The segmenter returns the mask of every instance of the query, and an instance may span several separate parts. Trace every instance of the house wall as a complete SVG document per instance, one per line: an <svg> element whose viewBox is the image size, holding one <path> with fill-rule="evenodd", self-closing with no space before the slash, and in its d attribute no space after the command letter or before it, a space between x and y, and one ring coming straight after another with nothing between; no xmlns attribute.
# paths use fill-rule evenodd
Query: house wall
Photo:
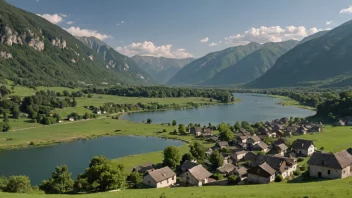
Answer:
<svg viewBox="0 0 352 198"><path fill-rule="evenodd" d="M321 166L317 166L311 165L309 168L311 178L312 177L319 177L319 173L321 173L321 177L325 178L334 179L339 179L349 177L351 173L351 168L352 167L348 166L344 169L340 170L341 169L334 169ZM330 174L328 173L329 171L330 169Z"/></svg>
<svg viewBox="0 0 352 198"><path fill-rule="evenodd" d="M189 171L184 173L180 176L180 178L182 183L183 183L194 186L202 186L203 184L207 184L208 182L208 178L206 178L202 181L198 181Z"/></svg>
<svg viewBox="0 0 352 198"><path fill-rule="evenodd" d="M265 184L273 182L275 179L275 174L273 174L270 178L262 177L257 175L251 174L249 172L248 177L248 179L247 177L249 183L260 184Z"/></svg>
<svg viewBox="0 0 352 198"><path fill-rule="evenodd" d="M236 155L236 160L239 161L245 157L246 153L242 154Z"/></svg>
<svg viewBox="0 0 352 198"><path fill-rule="evenodd" d="M315 150L315 149L314 145L312 145L307 149L309 150L299 149L295 149L296 154L297 153L300 153L305 156L309 156L313 154Z"/></svg>
<svg viewBox="0 0 352 198"><path fill-rule="evenodd" d="M292 174L293 176L293 172L296 171L297 167L297 165L295 165L293 166L281 174L283 178L284 179L285 179L291 176Z"/></svg>
<svg viewBox="0 0 352 198"><path fill-rule="evenodd" d="M176 182L176 176L170 178L157 183L154 180L150 175L146 175L143 180L143 182L144 184L149 186L151 187L158 188L162 188L171 186L175 184Z"/></svg>

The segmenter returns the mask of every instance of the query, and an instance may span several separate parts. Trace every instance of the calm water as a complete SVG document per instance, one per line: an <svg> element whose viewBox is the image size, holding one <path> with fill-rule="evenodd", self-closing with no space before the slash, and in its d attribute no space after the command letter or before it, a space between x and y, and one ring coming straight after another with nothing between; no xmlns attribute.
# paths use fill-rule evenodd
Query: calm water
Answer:
<svg viewBox="0 0 352 198"><path fill-rule="evenodd" d="M0 151L0 175L10 176L13 175L25 175L30 177L33 185L40 184L42 180L47 179L50 177L56 166L66 164L71 172L73 173L73 179L75 179L78 174L83 172L88 165L91 158L98 155L103 155L109 158L117 158L132 155L163 150L166 146L178 146L183 145L183 142L175 140L168 140L159 138L151 137L123 136L115 136L111 137L105 137L96 139L76 141L52 146L5 151Z"/></svg>
<svg viewBox="0 0 352 198"><path fill-rule="evenodd" d="M137 122L141 122L145 121L149 118L151 118L153 123L168 123L175 119L179 123L185 124L194 123L199 123L203 125L208 125L208 123L217 124L222 122L234 124L237 121L246 121L250 122L269 121L279 118L286 117L307 117L315 114L315 112L308 110L294 107L278 105L279 99L257 94L234 94L234 96L241 99L240 103L228 105L221 105L205 107L201 107L197 109L176 110L145 112L132 113L121 116L121 119Z"/></svg>

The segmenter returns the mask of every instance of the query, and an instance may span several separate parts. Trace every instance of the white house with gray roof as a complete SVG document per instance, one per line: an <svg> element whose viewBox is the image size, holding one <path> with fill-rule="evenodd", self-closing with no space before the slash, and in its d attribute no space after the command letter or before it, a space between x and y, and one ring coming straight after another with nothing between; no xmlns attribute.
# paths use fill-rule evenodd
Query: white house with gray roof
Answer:
<svg viewBox="0 0 352 198"><path fill-rule="evenodd" d="M166 167L149 172L143 179L143 183L151 187L158 188L162 188L171 186L175 184L176 182L176 173L166 166Z"/></svg>

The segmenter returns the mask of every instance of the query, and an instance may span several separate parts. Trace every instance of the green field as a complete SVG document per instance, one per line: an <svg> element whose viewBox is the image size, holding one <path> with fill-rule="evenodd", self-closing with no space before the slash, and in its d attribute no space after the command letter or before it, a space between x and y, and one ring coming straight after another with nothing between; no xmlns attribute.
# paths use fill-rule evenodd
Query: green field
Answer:
<svg viewBox="0 0 352 198"><path fill-rule="evenodd" d="M281 101L277 104L284 106L294 106L300 108L312 110L316 110L315 108L307 106L305 106L301 104L297 101L285 96L273 95L267 95L275 98L281 99Z"/></svg>
<svg viewBox="0 0 352 198"><path fill-rule="evenodd" d="M294 183L275 183L264 185L226 186L202 187L173 188L169 189L150 189L124 190L120 192L111 192L82 195L50 195L28 194L16 194L0 193L0 198L64 198L78 197L91 198L116 198L114 197L123 198L159 198L164 193L167 198L179 198L183 197L200 198L212 198L216 197L223 198L284 198L306 198L304 197L313 198L350 198L352 193L352 178L347 178L349 179L340 180L316 182L292 184Z"/></svg>

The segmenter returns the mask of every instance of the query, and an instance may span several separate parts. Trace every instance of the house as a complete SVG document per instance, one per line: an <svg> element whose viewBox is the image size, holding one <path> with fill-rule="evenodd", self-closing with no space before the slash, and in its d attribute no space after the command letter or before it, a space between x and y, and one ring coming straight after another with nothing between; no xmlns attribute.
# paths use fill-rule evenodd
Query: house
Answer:
<svg viewBox="0 0 352 198"><path fill-rule="evenodd" d="M213 149L211 148L209 148L209 149L205 151L205 153L208 157L213 153Z"/></svg>
<svg viewBox="0 0 352 198"><path fill-rule="evenodd" d="M243 159L247 153L247 151L241 150L240 151L232 152L230 154L231 159L235 162L237 162Z"/></svg>
<svg viewBox="0 0 352 198"><path fill-rule="evenodd" d="M273 128L273 132L274 131L284 130L285 129L283 125L275 124Z"/></svg>
<svg viewBox="0 0 352 198"><path fill-rule="evenodd" d="M152 163L146 163L135 167L133 167L133 171L132 172L138 171L137 172L141 173L145 174L144 173L153 171L155 170L154 167L155 165Z"/></svg>
<svg viewBox="0 0 352 198"><path fill-rule="evenodd" d="M211 137L210 137L208 141L215 143L218 142L218 137L217 136L213 136Z"/></svg>
<svg viewBox="0 0 352 198"><path fill-rule="evenodd" d="M255 160L251 162L251 167L254 167L264 163L266 163L272 168L277 172L275 173L282 175L282 176L284 179L293 175L293 172L296 171L297 167L297 163L295 159L277 156L273 156L257 155Z"/></svg>
<svg viewBox="0 0 352 198"><path fill-rule="evenodd" d="M298 139L292 143L291 148L296 154L303 156L309 156L313 154L315 150L315 145L314 147L313 141L309 140Z"/></svg>
<svg viewBox="0 0 352 198"><path fill-rule="evenodd" d="M248 161L253 162L256 158L257 155L252 152L247 152L243 159L246 161Z"/></svg>
<svg viewBox="0 0 352 198"><path fill-rule="evenodd" d="M274 146L282 144L285 144L285 140L283 139L277 139L279 140L275 140L272 144Z"/></svg>
<svg viewBox="0 0 352 198"><path fill-rule="evenodd" d="M347 124L342 120L340 120L334 125L339 126L345 126Z"/></svg>
<svg viewBox="0 0 352 198"><path fill-rule="evenodd" d="M318 152L314 152L309 161L308 160L309 168L309 172L311 177L327 178L332 179L342 179L351 176L352 160L352 155L345 150L334 154L332 153Z"/></svg>
<svg viewBox="0 0 352 198"><path fill-rule="evenodd" d="M321 132L322 131L322 127L318 126L314 125L316 126L312 126L309 130L309 132Z"/></svg>
<svg viewBox="0 0 352 198"><path fill-rule="evenodd" d="M201 165L198 165L194 167L185 172L186 173L181 174L180 178L182 183L185 183L186 185L197 186L201 186L208 183L208 179L212 174L208 171Z"/></svg>
<svg viewBox="0 0 352 198"><path fill-rule="evenodd" d="M248 137L249 136L237 136L235 141L236 141L237 144L246 144Z"/></svg>
<svg viewBox="0 0 352 198"><path fill-rule="evenodd" d="M222 149L228 147L229 145L227 141L219 141L221 142L217 142L215 146L217 148Z"/></svg>
<svg viewBox="0 0 352 198"><path fill-rule="evenodd" d="M248 138L247 143L247 147L251 148L255 145L261 142L261 140L258 136L254 135L255 136L250 136L252 137Z"/></svg>
<svg viewBox="0 0 352 198"><path fill-rule="evenodd" d="M246 179L247 179L248 173L248 171L247 173L248 169L242 166L240 167L237 169L236 169L234 173L240 178L240 181L242 181Z"/></svg>
<svg viewBox="0 0 352 198"><path fill-rule="evenodd" d="M268 155L280 156L284 156L287 151L288 147L284 144L280 144L278 145L274 145L272 149L268 152Z"/></svg>
<svg viewBox="0 0 352 198"><path fill-rule="evenodd" d="M68 119L69 121L74 122L75 120L73 117L69 117Z"/></svg>
<svg viewBox="0 0 352 198"><path fill-rule="evenodd" d="M227 163L229 164L225 164L217 169L218 172L226 176L228 175L232 175L236 168L233 164Z"/></svg>
<svg viewBox="0 0 352 198"><path fill-rule="evenodd" d="M306 127L302 126L298 128L297 131L300 135L305 135L308 131L308 129Z"/></svg>
<svg viewBox="0 0 352 198"><path fill-rule="evenodd" d="M202 128L200 127L191 127L190 130L190 134L192 134L196 136L200 136L202 133Z"/></svg>
<svg viewBox="0 0 352 198"><path fill-rule="evenodd" d="M254 151L260 151L265 152L265 153L269 151L269 147L266 143L262 142L259 143L254 145L252 149Z"/></svg>
<svg viewBox="0 0 352 198"><path fill-rule="evenodd" d="M101 110L97 110L96 113L97 115L101 115L102 113L102 111Z"/></svg>
<svg viewBox="0 0 352 198"><path fill-rule="evenodd" d="M185 172L194 167L198 165L197 163L187 160L181 165L181 171L184 172Z"/></svg>
<svg viewBox="0 0 352 198"><path fill-rule="evenodd" d="M266 163L263 163L263 164L255 166L247 171L248 173L248 183L259 184L265 184L273 182L275 179L275 172L277 172Z"/></svg>
<svg viewBox="0 0 352 198"><path fill-rule="evenodd" d="M225 153L221 153L221 154L223 158L223 163L224 165L230 163L234 162L233 161L231 158L230 154Z"/></svg>
<svg viewBox="0 0 352 198"><path fill-rule="evenodd" d="M169 167L166 166L166 167L159 169L153 171L148 173L143 179L143 183L148 186L150 187L157 188L169 187L175 184L176 182L176 173L172 171Z"/></svg>
<svg viewBox="0 0 352 198"><path fill-rule="evenodd" d="M280 121L282 124L288 124L290 120L289 118L285 117L283 118L281 118Z"/></svg>

